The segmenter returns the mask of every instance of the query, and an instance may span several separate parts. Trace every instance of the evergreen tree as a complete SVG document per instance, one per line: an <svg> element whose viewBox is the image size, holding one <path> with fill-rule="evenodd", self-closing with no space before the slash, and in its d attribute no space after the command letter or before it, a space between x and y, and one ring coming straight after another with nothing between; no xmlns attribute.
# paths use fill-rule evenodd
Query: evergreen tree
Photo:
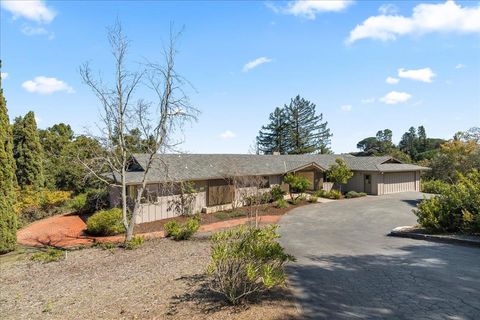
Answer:
<svg viewBox="0 0 480 320"><path fill-rule="evenodd" d="M43 149L40 141L34 114L31 110L23 118L21 117L16 118L13 127L14 156L17 168L16 171L17 181L21 188L31 186L36 188L43 187L44 183L43 166Z"/></svg>
<svg viewBox="0 0 480 320"><path fill-rule="evenodd" d="M319 151L327 154L331 136L330 131L327 127L327 122L322 123L323 116L321 113L318 117L315 112L316 105L305 99L303 99L298 95L293 99L292 99L289 105L285 107L287 117L288 131L288 153L293 154L301 154L319 152Z"/></svg>
<svg viewBox="0 0 480 320"><path fill-rule="evenodd" d="M427 150L428 146L428 142L425 128L423 127L425 126L419 126L417 130L418 136L418 150L417 150L419 153L424 152Z"/></svg>
<svg viewBox="0 0 480 320"><path fill-rule="evenodd" d="M410 127L409 131L405 132L402 137L401 141L399 143L399 149L407 154L414 160L417 158L418 150L417 152L418 141L418 137L416 131L414 127Z"/></svg>
<svg viewBox="0 0 480 320"><path fill-rule="evenodd" d="M256 139L259 151L265 154L272 154L275 152L282 154L286 154L288 145L287 144L287 122L285 110L278 107L269 116L270 123L267 125L262 127Z"/></svg>
<svg viewBox="0 0 480 320"><path fill-rule="evenodd" d="M1 86L1 78L0 80L0 165L0 250L1 254L14 250L16 245L16 235L17 223L16 214L13 209L13 205L15 200L15 193L14 189L16 185L15 174L15 162L13 156L13 146L12 131L7 112L6 101L3 95L3 90Z"/></svg>

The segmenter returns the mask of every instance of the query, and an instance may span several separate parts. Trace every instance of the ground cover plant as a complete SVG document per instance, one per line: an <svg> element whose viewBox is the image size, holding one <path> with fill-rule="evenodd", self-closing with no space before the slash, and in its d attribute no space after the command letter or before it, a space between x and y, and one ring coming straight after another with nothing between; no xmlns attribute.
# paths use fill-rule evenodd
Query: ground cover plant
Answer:
<svg viewBox="0 0 480 320"><path fill-rule="evenodd" d="M200 226L198 219L194 218L189 218L186 222L180 223L174 220L167 222L164 226L166 236L178 241L183 240L187 240L191 238L195 232L197 232Z"/></svg>
<svg viewBox="0 0 480 320"><path fill-rule="evenodd" d="M345 194L346 199L347 198L354 198L363 197L367 196L367 193L363 192L350 191Z"/></svg>

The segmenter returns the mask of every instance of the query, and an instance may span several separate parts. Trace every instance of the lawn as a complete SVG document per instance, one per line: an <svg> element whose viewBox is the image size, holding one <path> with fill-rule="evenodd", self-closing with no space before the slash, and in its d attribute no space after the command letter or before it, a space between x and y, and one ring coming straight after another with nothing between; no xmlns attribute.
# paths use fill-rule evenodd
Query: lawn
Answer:
<svg viewBox="0 0 480 320"><path fill-rule="evenodd" d="M255 302L246 307L233 307L225 305L220 297L210 292L204 273L209 260L210 246L207 239L177 242L166 239L149 240L141 247L136 250L117 249L113 251L91 248L67 252L65 260L47 263L29 260L32 254L30 250L21 254L15 253L0 257L0 282L2 286L0 293L0 313L3 319L70 319L74 318L133 319L288 319L299 317L288 288L276 290L267 294L261 302Z"/></svg>

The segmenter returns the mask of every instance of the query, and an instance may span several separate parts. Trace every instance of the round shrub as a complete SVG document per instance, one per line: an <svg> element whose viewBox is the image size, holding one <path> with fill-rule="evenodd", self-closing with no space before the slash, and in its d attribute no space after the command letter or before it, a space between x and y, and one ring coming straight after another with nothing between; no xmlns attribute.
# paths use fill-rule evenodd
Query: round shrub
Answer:
<svg viewBox="0 0 480 320"><path fill-rule="evenodd" d="M438 180L422 180L421 182L421 186L422 192L436 194L440 194L447 189L448 189L449 185L446 183L442 181Z"/></svg>
<svg viewBox="0 0 480 320"><path fill-rule="evenodd" d="M310 203L317 203L318 201L318 197L314 196L310 196L308 200Z"/></svg>
<svg viewBox="0 0 480 320"><path fill-rule="evenodd" d="M288 202L284 199L283 198L276 201L276 207L279 208L287 208L288 206Z"/></svg>
<svg viewBox="0 0 480 320"><path fill-rule="evenodd" d="M280 186L273 186L270 192L271 196L271 198L273 201L277 201L280 200L284 198L285 193L281 188Z"/></svg>
<svg viewBox="0 0 480 320"><path fill-rule="evenodd" d="M118 208L111 208L113 209L103 210L99 211L92 215L87 221L87 233L94 235L103 236L108 236L115 235L121 233L125 231L122 221L122 210Z"/></svg>

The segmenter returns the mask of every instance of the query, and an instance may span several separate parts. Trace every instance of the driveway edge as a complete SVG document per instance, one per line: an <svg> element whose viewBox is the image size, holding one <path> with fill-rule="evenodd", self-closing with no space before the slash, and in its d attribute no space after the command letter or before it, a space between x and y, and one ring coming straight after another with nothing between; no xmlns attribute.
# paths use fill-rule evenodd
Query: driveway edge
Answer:
<svg viewBox="0 0 480 320"><path fill-rule="evenodd" d="M387 236L409 238L413 239L430 241L435 242L446 243L469 246L480 247L480 238L473 238L468 236L456 235L451 234L447 235L428 234L412 231L414 228L409 226L407 227L398 227L393 229Z"/></svg>

